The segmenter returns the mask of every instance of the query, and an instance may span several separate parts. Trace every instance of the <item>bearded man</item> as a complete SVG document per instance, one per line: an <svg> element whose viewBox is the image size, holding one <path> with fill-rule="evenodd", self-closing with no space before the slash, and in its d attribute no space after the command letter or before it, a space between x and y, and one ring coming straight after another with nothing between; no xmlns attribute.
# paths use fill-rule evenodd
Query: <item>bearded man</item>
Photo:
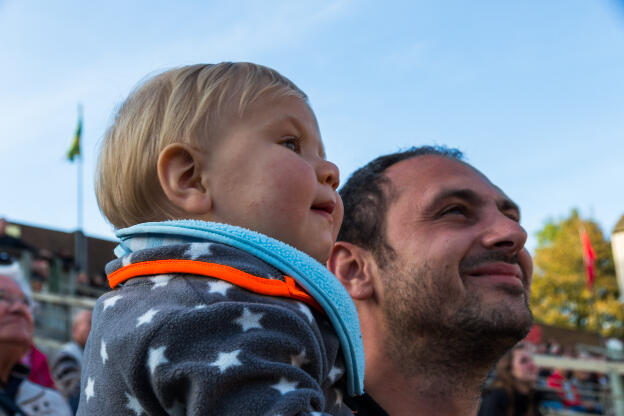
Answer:
<svg viewBox="0 0 624 416"><path fill-rule="evenodd" d="M461 152L450 148L425 146L380 157L355 172L340 191L345 206L345 220L327 265L348 290L357 307L362 329L366 360L365 387L368 395L355 400L346 398L347 404L362 415L476 415L481 387L491 369L503 354L526 335L532 323L532 316L528 305L532 267L530 255L524 247L527 235L521 226L519 207L483 174L462 160Z"/></svg>

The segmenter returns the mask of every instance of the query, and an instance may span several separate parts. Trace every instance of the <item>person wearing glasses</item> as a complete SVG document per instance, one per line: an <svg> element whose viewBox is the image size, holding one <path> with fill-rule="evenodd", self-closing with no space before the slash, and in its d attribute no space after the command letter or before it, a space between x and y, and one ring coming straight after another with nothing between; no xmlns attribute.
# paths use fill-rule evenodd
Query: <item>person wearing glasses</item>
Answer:
<svg viewBox="0 0 624 416"><path fill-rule="evenodd" d="M30 349L32 344L34 325L30 307L29 290L22 278L18 264L4 261L0 266L0 416L41 416L45 415L64 416L71 416L71 410L61 395L53 390L33 383L27 379L29 369L19 362Z"/></svg>

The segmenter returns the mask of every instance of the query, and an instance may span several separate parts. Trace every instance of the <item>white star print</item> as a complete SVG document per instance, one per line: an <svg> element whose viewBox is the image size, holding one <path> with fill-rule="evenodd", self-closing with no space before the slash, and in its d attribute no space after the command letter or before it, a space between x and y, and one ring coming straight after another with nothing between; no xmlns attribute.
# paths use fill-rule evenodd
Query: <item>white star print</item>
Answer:
<svg viewBox="0 0 624 416"><path fill-rule="evenodd" d="M337 367L332 367L332 368L329 373L328 377L331 383L333 383L343 374L343 370Z"/></svg>
<svg viewBox="0 0 624 416"><path fill-rule="evenodd" d="M122 266L127 266L130 264L134 253L130 253L129 255L123 257L122 260Z"/></svg>
<svg viewBox="0 0 624 416"><path fill-rule="evenodd" d="M126 396L128 400L128 402L125 407L134 412L136 416L140 416L144 411L137 398L133 396L126 392Z"/></svg>
<svg viewBox="0 0 624 416"><path fill-rule="evenodd" d="M313 321L313 317L312 313L308 307L308 306L303 303L299 302L298 303L298 307L301 312L305 314L311 324Z"/></svg>
<svg viewBox="0 0 624 416"><path fill-rule="evenodd" d="M291 360L291 365L295 366L293 367L301 368L301 366L309 362L307 358L305 349L303 349L299 354L290 356Z"/></svg>
<svg viewBox="0 0 624 416"><path fill-rule="evenodd" d="M114 306L118 300L119 301L123 297L120 295L115 295L103 301L103 311L110 307L114 307Z"/></svg>
<svg viewBox="0 0 624 416"><path fill-rule="evenodd" d="M211 249L212 243L191 243L189 248L185 251L184 256L188 256L190 259L195 260L199 258L199 257L211 255Z"/></svg>
<svg viewBox="0 0 624 416"><path fill-rule="evenodd" d="M158 312L159 311L151 307L146 313L142 315L137 319L137 323L136 327L140 327L139 326L144 324L151 323L151 322L153 318Z"/></svg>
<svg viewBox="0 0 624 416"><path fill-rule="evenodd" d="M172 275L160 275L158 276L152 277L150 280L154 283L151 289L153 290L162 287L166 287L169 282L173 277Z"/></svg>
<svg viewBox="0 0 624 416"><path fill-rule="evenodd" d="M108 356L106 348L106 344L104 340L101 341L100 355L102 359L103 364L105 364L108 359Z"/></svg>
<svg viewBox="0 0 624 416"><path fill-rule="evenodd" d="M338 389L334 389L334 392L336 396L336 400L335 403L337 406L341 406L343 403L343 393Z"/></svg>
<svg viewBox="0 0 624 416"><path fill-rule="evenodd" d="M207 308L207 305L205 304L199 304L197 305L193 308L193 309L197 310Z"/></svg>
<svg viewBox="0 0 624 416"><path fill-rule="evenodd" d="M166 346L162 346L157 348L150 348L148 355L148 366L152 375L153 375L155 370L157 366L168 363L169 362L164 355L165 349L166 351Z"/></svg>
<svg viewBox="0 0 624 416"><path fill-rule="evenodd" d="M226 282L222 281L218 281L212 282L208 282L209 289L209 293L218 293L224 296L226 296L226 292L232 287L232 285Z"/></svg>
<svg viewBox="0 0 624 416"><path fill-rule="evenodd" d="M222 373L230 367L242 365L242 364L237 357L241 350L239 349L228 353L224 352L220 352L217 358L214 362L210 363L211 366L215 366L219 367L220 373Z"/></svg>
<svg viewBox="0 0 624 416"><path fill-rule="evenodd" d="M87 384L85 388L85 395L87 402L95 395L94 388L94 379L90 377L89 377L87 381Z"/></svg>
<svg viewBox="0 0 624 416"><path fill-rule="evenodd" d="M233 321L238 324L242 327L243 332L247 331L254 328L263 328L259 321L263 317L264 313L255 313L251 312L248 308L244 308L242 315L238 318Z"/></svg>
<svg viewBox="0 0 624 416"><path fill-rule="evenodd" d="M271 386L272 388L277 390L283 395L287 393L295 390L298 383L299 382L292 382L288 381L285 377L281 377L279 382L278 383Z"/></svg>

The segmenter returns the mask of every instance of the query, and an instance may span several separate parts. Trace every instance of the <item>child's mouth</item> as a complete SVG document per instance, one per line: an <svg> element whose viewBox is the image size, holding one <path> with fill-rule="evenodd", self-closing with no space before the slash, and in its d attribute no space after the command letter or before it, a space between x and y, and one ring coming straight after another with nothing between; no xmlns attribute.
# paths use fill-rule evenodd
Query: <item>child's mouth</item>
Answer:
<svg viewBox="0 0 624 416"><path fill-rule="evenodd" d="M327 217L331 219L332 217L332 213L334 212L336 203L332 201L326 201L328 202L317 203L313 204L311 208L312 211L316 212L316 213Z"/></svg>

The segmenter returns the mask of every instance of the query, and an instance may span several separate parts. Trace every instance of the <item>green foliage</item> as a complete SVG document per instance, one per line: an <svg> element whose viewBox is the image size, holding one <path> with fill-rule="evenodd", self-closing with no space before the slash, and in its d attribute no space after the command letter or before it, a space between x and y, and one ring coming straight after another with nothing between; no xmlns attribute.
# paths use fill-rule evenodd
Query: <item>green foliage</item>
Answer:
<svg viewBox="0 0 624 416"><path fill-rule="evenodd" d="M573 210L569 217L557 221L549 219L543 229L538 232L538 245L534 257L535 270L533 276L531 305L536 321L557 326L595 331L599 331L606 336L624 337L624 307L618 300L618 290L615 274L615 269L610 244L605 238L600 228L594 221L581 219L577 210ZM583 228L587 231L596 254L594 290L590 292L586 287L586 270L583 259L583 250L581 242L580 233Z"/></svg>

